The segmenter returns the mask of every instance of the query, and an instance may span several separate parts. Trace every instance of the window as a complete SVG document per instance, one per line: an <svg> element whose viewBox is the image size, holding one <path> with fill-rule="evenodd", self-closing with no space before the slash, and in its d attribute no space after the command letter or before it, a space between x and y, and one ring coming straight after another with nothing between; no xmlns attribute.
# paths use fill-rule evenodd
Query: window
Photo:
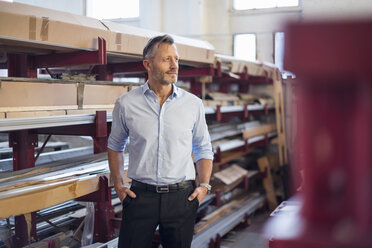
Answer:
<svg viewBox="0 0 372 248"><path fill-rule="evenodd" d="M279 68L282 73L282 76L285 80L289 76L293 78L297 77L292 73L289 71L284 70L284 57L285 49L284 51L285 41L285 33L283 32L275 32L274 37L274 59L275 65Z"/></svg>
<svg viewBox="0 0 372 248"><path fill-rule="evenodd" d="M256 60L256 34L236 34L234 37L234 56L238 58L254 61Z"/></svg>
<svg viewBox="0 0 372 248"><path fill-rule="evenodd" d="M286 7L299 6L299 0L234 0L234 9L239 10L256 9L271 8L282 7Z"/></svg>
<svg viewBox="0 0 372 248"><path fill-rule="evenodd" d="M274 54L274 58L275 64L282 72L283 70L284 50L284 32L275 32L274 37L275 49Z"/></svg>
<svg viewBox="0 0 372 248"><path fill-rule="evenodd" d="M135 18L139 17L139 0L87 0L87 16L99 19L110 19L131 18Z"/></svg>

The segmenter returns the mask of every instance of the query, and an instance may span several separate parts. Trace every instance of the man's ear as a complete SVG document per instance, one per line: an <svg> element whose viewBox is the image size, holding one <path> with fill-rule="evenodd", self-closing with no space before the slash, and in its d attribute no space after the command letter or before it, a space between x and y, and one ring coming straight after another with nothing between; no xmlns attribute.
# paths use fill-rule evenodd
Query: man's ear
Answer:
<svg viewBox="0 0 372 248"><path fill-rule="evenodd" d="M150 66L151 62L148 60L143 60L143 65L148 72L150 70Z"/></svg>

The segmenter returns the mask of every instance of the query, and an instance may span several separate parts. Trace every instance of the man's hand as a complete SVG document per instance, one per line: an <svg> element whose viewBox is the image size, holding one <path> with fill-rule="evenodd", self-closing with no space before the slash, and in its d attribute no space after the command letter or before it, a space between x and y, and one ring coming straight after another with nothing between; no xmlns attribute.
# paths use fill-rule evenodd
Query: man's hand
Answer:
<svg viewBox="0 0 372 248"><path fill-rule="evenodd" d="M198 200L199 202L199 206L201 204L204 198L207 194L208 193L208 189L202 186L198 186L200 187L195 188L194 192L189 196L188 200L191 201L195 199L195 196Z"/></svg>
<svg viewBox="0 0 372 248"><path fill-rule="evenodd" d="M122 186L115 186L115 190L121 202L123 202L124 198L128 195L132 198L136 198L136 194L128 188L121 185Z"/></svg>

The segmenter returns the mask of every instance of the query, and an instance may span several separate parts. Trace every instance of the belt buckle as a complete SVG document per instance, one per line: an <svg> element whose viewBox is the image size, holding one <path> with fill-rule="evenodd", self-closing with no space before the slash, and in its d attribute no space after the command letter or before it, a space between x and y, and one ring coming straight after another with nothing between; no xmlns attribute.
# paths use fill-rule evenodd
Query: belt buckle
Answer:
<svg viewBox="0 0 372 248"><path fill-rule="evenodd" d="M159 193L169 193L169 186L167 185L162 185L160 186L156 186L156 192Z"/></svg>

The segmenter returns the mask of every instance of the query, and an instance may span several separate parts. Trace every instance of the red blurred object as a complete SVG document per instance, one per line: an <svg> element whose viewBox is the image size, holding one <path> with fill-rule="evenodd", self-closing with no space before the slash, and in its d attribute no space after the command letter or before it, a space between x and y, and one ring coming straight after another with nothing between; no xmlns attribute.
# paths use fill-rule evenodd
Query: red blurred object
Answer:
<svg viewBox="0 0 372 248"><path fill-rule="evenodd" d="M372 247L372 99L372 20L359 21L320 23L300 23L290 25L286 33L286 55L285 60L286 68L296 74L298 91L298 138L294 147L298 148L291 162L297 169L301 168L304 173L304 186L298 212L294 211L287 214L280 214L271 218L266 226L271 248L327 248L363 248Z"/></svg>

